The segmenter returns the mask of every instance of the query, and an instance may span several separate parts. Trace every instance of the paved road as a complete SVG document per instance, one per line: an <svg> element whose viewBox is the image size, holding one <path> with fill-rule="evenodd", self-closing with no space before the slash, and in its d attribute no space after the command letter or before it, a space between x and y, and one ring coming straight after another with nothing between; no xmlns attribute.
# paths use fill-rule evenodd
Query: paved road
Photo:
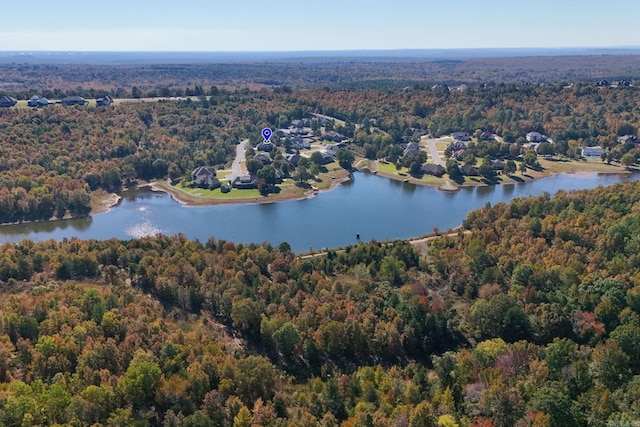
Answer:
<svg viewBox="0 0 640 427"><path fill-rule="evenodd" d="M411 244L419 248L424 255L426 255L430 241L441 238L446 238L459 236L461 234L469 234L472 232L469 230L465 230L460 226L458 226L448 232L443 234L433 235L434 234L423 237L410 239L405 239ZM326 250L322 250L322 251L310 254L303 255L298 257L300 259L306 259L328 255ZM342 253L346 251L343 249L337 249L335 253Z"/></svg>
<svg viewBox="0 0 640 427"><path fill-rule="evenodd" d="M246 175L248 172L241 167L242 162L245 160L245 154L247 146L249 143L249 139L245 139L239 143L236 147L236 155L233 161L232 166L232 173L227 176L230 182L237 177L242 175Z"/></svg>
<svg viewBox="0 0 640 427"><path fill-rule="evenodd" d="M326 119L327 120L332 120L337 124L339 124L343 126L345 125L345 121L338 119L337 118L321 114L315 113L313 113L313 116Z"/></svg>
<svg viewBox="0 0 640 427"><path fill-rule="evenodd" d="M422 141L423 141L427 143L430 153L432 159L434 164L439 165L446 167L446 163L440 156L437 149L436 145L437 139L432 139L424 138L423 136Z"/></svg>

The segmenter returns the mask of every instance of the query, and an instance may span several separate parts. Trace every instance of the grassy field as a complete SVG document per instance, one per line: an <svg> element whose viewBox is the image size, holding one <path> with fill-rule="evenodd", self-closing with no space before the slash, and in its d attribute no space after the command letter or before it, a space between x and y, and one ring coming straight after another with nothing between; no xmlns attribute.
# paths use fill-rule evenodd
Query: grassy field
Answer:
<svg viewBox="0 0 640 427"><path fill-rule="evenodd" d="M592 172L601 173L623 173L627 172L625 168L616 164L609 165L603 162L599 159L589 160L577 160L561 159L557 160L541 159L539 157L539 162L543 168L553 172L566 173Z"/></svg>
<svg viewBox="0 0 640 427"><path fill-rule="evenodd" d="M448 142L436 142L435 145L437 150L440 155L440 156L444 158L444 154L445 150L449 144Z"/></svg>
<svg viewBox="0 0 640 427"><path fill-rule="evenodd" d="M414 183L428 185L440 185L445 182L445 178L441 178L430 175L424 175L420 178L413 177L408 173L408 169L404 167L397 171L395 164L378 162L377 172L394 179L403 180Z"/></svg>
<svg viewBox="0 0 640 427"><path fill-rule="evenodd" d="M237 190L233 190L227 193L223 193L220 188L214 189L214 190L190 187L179 184L173 188L175 188L194 197L209 199L214 198L224 200L232 200L263 197L257 189Z"/></svg>

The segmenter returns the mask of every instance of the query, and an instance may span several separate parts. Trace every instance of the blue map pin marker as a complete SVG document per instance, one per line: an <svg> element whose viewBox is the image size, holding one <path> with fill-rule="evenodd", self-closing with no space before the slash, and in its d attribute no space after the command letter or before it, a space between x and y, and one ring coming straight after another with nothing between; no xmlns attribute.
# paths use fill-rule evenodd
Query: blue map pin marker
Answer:
<svg viewBox="0 0 640 427"><path fill-rule="evenodd" d="M262 135L267 142L269 141L272 134L272 130L271 129L267 127L262 130Z"/></svg>

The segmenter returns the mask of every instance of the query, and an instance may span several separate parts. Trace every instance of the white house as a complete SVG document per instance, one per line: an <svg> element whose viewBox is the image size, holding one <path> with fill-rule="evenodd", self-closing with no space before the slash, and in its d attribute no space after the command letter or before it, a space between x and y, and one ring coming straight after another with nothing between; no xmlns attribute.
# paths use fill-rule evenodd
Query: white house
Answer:
<svg viewBox="0 0 640 427"><path fill-rule="evenodd" d="M603 153L604 153L604 149L600 146L596 146L592 147L583 147L582 150L582 156L588 158L600 158Z"/></svg>
<svg viewBox="0 0 640 427"><path fill-rule="evenodd" d="M528 132L526 136L526 140L529 142L543 142L547 140L546 136L541 134L538 132Z"/></svg>

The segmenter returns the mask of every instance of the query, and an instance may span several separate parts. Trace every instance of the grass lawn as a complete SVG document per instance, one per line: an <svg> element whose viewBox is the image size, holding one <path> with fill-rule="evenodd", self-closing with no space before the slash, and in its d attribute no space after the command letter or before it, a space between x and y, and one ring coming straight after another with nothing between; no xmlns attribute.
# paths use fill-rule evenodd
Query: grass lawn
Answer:
<svg viewBox="0 0 640 427"><path fill-rule="evenodd" d="M429 175L426 174L421 177L423 178L418 179L411 177L411 182L416 182L425 184L438 185L442 184L445 180L445 178L435 177L437 176Z"/></svg>
<svg viewBox="0 0 640 427"><path fill-rule="evenodd" d="M205 198L211 199L212 198L224 200L234 200L248 198L262 198L262 196L257 189L238 190L234 189L227 193L223 193L219 188L212 190L185 186L181 183L173 188L175 188L194 197Z"/></svg>
<svg viewBox="0 0 640 427"><path fill-rule="evenodd" d="M371 163L371 160L367 159L359 159L361 160L357 160L354 164L354 167L358 168L366 168L370 167Z"/></svg>
<svg viewBox="0 0 640 427"><path fill-rule="evenodd" d="M384 163L382 162L378 162L378 170L381 172L388 174L399 175L399 171L396 169L395 164L388 162Z"/></svg>
<svg viewBox="0 0 640 427"><path fill-rule="evenodd" d="M573 173L584 172L609 173L623 173L627 172L624 167L617 165L610 165L603 163L600 159L588 160L575 160L563 159L553 160L538 158L539 162L543 168L555 172Z"/></svg>
<svg viewBox="0 0 640 427"><path fill-rule="evenodd" d="M412 177L408 172L408 169L403 167L399 170L396 169L395 164L391 163L386 163L378 162L378 172L398 179L405 180L415 183L422 184L434 185L438 185L442 184L445 180L445 178L441 178L426 174L419 178Z"/></svg>
<svg viewBox="0 0 640 427"><path fill-rule="evenodd" d="M450 143L444 142L440 142L440 141L435 143L436 148L438 152L442 155L443 155L446 148L449 144Z"/></svg>

